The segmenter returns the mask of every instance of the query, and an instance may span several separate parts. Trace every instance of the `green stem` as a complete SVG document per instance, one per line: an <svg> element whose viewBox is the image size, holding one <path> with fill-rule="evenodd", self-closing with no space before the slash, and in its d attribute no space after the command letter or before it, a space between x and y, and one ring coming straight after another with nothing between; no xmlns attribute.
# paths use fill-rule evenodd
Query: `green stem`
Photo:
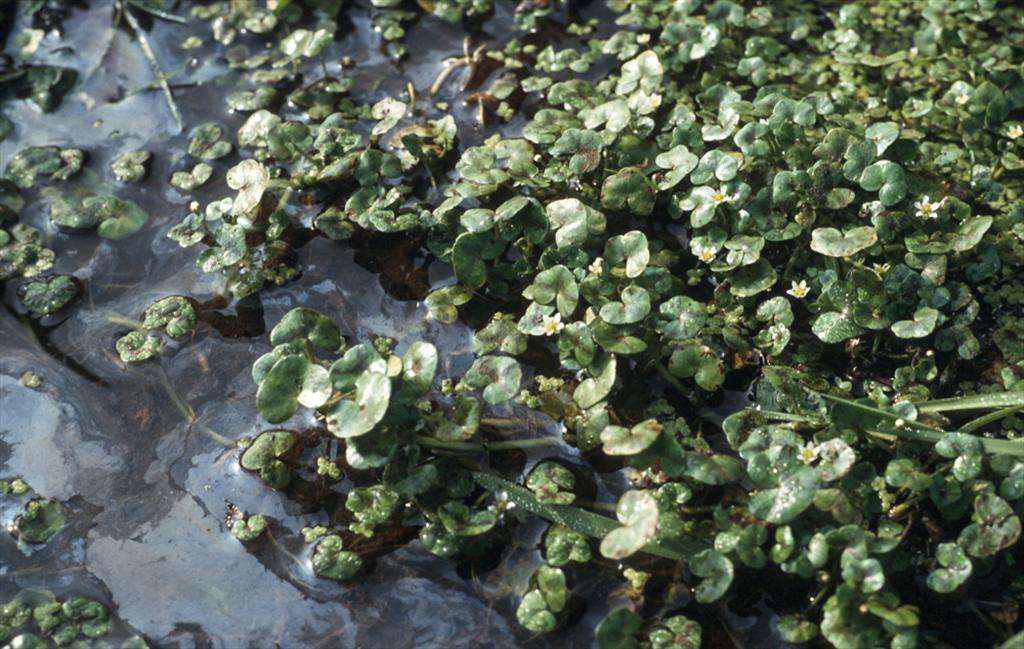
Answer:
<svg viewBox="0 0 1024 649"><path fill-rule="evenodd" d="M657 372L681 394L694 404L696 400L692 390L688 389L681 381L672 375L664 365L659 361L653 361L651 364Z"/></svg>
<svg viewBox="0 0 1024 649"><path fill-rule="evenodd" d="M582 534L595 538L601 538L620 526L615 520L580 508L567 505L548 505L539 502L532 492L489 472L477 471L473 473L474 480L487 491L506 493L509 499L521 509L551 522L562 525ZM705 549L705 545L689 539L676 539L669 541L652 541L643 547L641 552L677 561L687 561L696 554Z"/></svg>
<svg viewBox="0 0 1024 649"><path fill-rule="evenodd" d="M891 421L902 421L907 428L911 428L943 434L945 431L916 421L903 419L896 413L862 403L825 393L812 392L818 395L825 399L857 411Z"/></svg>
<svg viewBox="0 0 1024 649"><path fill-rule="evenodd" d="M1024 409L1024 406L1016 406L999 410L977 418L961 426L957 431L963 433L968 433L972 432L1006 417L1011 416Z"/></svg>
<svg viewBox="0 0 1024 649"><path fill-rule="evenodd" d="M178 393L171 384L165 372L160 368L158 372L161 383L172 402L179 411L190 427L198 428L204 434L226 447L231 448L236 446L235 442L231 440L198 421L198 417L193 409Z"/></svg>
<svg viewBox="0 0 1024 649"><path fill-rule="evenodd" d="M942 431L937 432L920 430L914 430L906 429L895 429L891 431L865 430L865 433L879 439L893 441L900 439L925 442L934 444L941 440L946 433ZM978 438L981 442L983 448L986 453L1024 457L1024 442L983 438Z"/></svg>
<svg viewBox="0 0 1024 649"><path fill-rule="evenodd" d="M144 55L151 67L161 87L172 116L180 132L183 128L183 121L166 78L148 41L142 29L137 20L129 9L123 7L123 14L135 34Z"/></svg>
<svg viewBox="0 0 1024 649"><path fill-rule="evenodd" d="M928 401L915 404L919 412L925 413L946 412L1000 408L1024 407L1024 392L1004 392L1000 393L974 395Z"/></svg>
<svg viewBox="0 0 1024 649"><path fill-rule="evenodd" d="M564 441L560 436L541 437L517 440L509 440L492 442L446 441L422 435L417 435L415 440L423 446L445 450L465 452L474 452L497 451L562 445Z"/></svg>

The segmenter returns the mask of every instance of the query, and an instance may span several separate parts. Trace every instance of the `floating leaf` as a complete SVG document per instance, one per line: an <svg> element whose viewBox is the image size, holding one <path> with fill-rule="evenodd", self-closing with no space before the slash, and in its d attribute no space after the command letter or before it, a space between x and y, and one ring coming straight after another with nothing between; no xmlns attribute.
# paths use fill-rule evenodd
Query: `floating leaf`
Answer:
<svg viewBox="0 0 1024 649"><path fill-rule="evenodd" d="M483 390L482 397L490 404L502 403L514 397L518 393L522 378L522 373L518 362L513 358L502 356L484 356L476 360L463 379L471 388Z"/></svg>
<svg viewBox="0 0 1024 649"><path fill-rule="evenodd" d="M320 540L315 547L311 562L314 573L320 577L337 581L344 581L352 578L359 572L363 564L362 558L358 554L343 549L343 543L341 537L337 535L327 535Z"/></svg>
<svg viewBox="0 0 1024 649"><path fill-rule="evenodd" d="M24 512L15 518L13 525L13 531L20 540L33 544L44 543L61 530L67 521L62 506L58 501L50 499L34 499L27 503Z"/></svg>
<svg viewBox="0 0 1024 649"><path fill-rule="evenodd" d="M621 560L634 554L654 538L657 529L658 515L657 501L648 492L640 490L626 491L620 499L616 508L616 514L621 526L612 530L604 536L600 547L601 555L613 560Z"/></svg>
<svg viewBox="0 0 1024 649"><path fill-rule="evenodd" d="M133 363L145 361L157 355L161 347L161 342L159 338L140 331L133 331L118 339L115 345L117 351L122 362Z"/></svg>
<svg viewBox="0 0 1024 649"><path fill-rule="evenodd" d="M913 320L902 320L895 322L891 325L891 329L894 334L901 338L922 338L933 332L939 319L940 314L937 310L931 307L923 307L914 312Z"/></svg>
<svg viewBox="0 0 1024 649"><path fill-rule="evenodd" d="M163 328L171 337L179 337L191 332L196 326L196 313L190 301L182 296L168 296L155 302L147 308L143 316L143 327L150 330Z"/></svg>
<svg viewBox="0 0 1024 649"><path fill-rule="evenodd" d="M353 400L341 400L328 412L326 422L328 429L336 436L343 438L350 438L364 435L372 430L383 418L390 402L391 394L391 382L385 375L369 371L359 377L355 383L356 392Z"/></svg>
<svg viewBox="0 0 1024 649"><path fill-rule="evenodd" d="M228 170L226 177L226 181L229 187L239 192L234 201L231 212L236 216L245 214L258 206L269 181L269 172L266 167L256 160L246 159Z"/></svg>
<svg viewBox="0 0 1024 649"><path fill-rule="evenodd" d="M851 228L844 233L834 228L817 228L812 232L810 246L812 250L821 254L832 257L848 257L875 244L877 240L876 230L870 226Z"/></svg>

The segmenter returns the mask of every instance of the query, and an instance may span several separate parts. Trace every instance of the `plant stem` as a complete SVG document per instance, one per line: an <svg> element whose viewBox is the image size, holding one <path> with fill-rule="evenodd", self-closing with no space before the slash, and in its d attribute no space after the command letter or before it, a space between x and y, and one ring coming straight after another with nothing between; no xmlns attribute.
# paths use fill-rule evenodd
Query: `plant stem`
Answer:
<svg viewBox="0 0 1024 649"><path fill-rule="evenodd" d="M1024 407L1024 392L1004 392L1000 393L974 395L927 401L915 404L919 412L925 413L988 409L997 408Z"/></svg>
<svg viewBox="0 0 1024 649"><path fill-rule="evenodd" d="M135 34L144 55L151 67L161 87L172 116L177 126L179 132L183 130L183 121L166 78L148 41L141 27L129 8L122 7L123 14ZM119 1L118 6L122 6Z"/></svg>
<svg viewBox="0 0 1024 649"><path fill-rule="evenodd" d="M1024 409L1024 406L1016 406L999 410L977 418L961 426L957 431L963 433L969 433L984 427L994 422L1017 413Z"/></svg>
<svg viewBox="0 0 1024 649"><path fill-rule="evenodd" d="M517 440L510 440L490 442L446 441L421 435L416 435L417 442L424 446L445 450L467 452L482 452L532 448L561 445L565 441L559 436L541 437Z"/></svg>
<svg viewBox="0 0 1024 649"><path fill-rule="evenodd" d="M205 425L198 421L198 417L193 409L178 393L171 384L162 367L158 372L161 383L172 402L189 424L190 428L195 427L207 436L228 448L236 447L236 443Z"/></svg>
<svg viewBox="0 0 1024 649"><path fill-rule="evenodd" d="M658 373L681 394L685 397L692 403L696 402L693 391L689 389L678 379L672 375L664 365L659 361L653 361L651 364Z"/></svg>

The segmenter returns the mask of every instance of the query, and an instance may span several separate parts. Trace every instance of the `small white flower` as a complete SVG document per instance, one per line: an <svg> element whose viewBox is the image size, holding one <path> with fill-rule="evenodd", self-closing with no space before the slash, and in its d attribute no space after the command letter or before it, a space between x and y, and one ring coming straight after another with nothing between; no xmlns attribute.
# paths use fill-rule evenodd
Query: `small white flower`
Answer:
<svg viewBox="0 0 1024 649"><path fill-rule="evenodd" d="M916 215L918 218L927 219L931 218L933 219L938 217L938 211L943 206L945 199L944 198L937 202L931 202L928 196L924 196L922 200L915 203Z"/></svg>
<svg viewBox="0 0 1024 649"><path fill-rule="evenodd" d="M801 280L799 283L795 281L791 281L791 288L786 292L790 295L799 299L803 299L809 295L811 290L807 285L806 280Z"/></svg>
<svg viewBox="0 0 1024 649"><path fill-rule="evenodd" d="M888 263L879 264L874 262L872 268L876 274L880 276L886 273L891 269L891 265Z"/></svg>
<svg viewBox="0 0 1024 649"><path fill-rule="evenodd" d="M565 326L562 322L560 313L556 313L552 316L544 316L542 321L543 335L548 336L554 335L563 330Z"/></svg>
<svg viewBox="0 0 1024 649"><path fill-rule="evenodd" d="M965 94L961 94L956 96L955 101L956 104L962 106L968 103L970 99L969 95Z"/></svg>
<svg viewBox="0 0 1024 649"><path fill-rule="evenodd" d="M895 420L894 424L896 428L901 428L905 427L906 423L904 419L900 418L899 418Z"/></svg>
<svg viewBox="0 0 1024 649"><path fill-rule="evenodd" d="M498 516L502 516L509 511L515 509L516 503L509 499L509 495L507 491L505 491L495 494L495 502L488 507L489 511L498 515Z"/></svg>
<svg viewBox="0 0 1024 649"><path fill-rule="evenodd" d="M588 267L589 271L594 274L601 274L603 269L603 258L597 257Z"/></svg>
<svg viewBox="0 0 1024 649"><path fill-rule="evenodd" d="M799 459L805 463L810 464L816 460L819 454L819 447L812 442L807 442L798 453Z"/></svg>
<svg viewBox="0 0 1024 649"><path fill-rule="evenodd" d="M1007 135L1011 140L1016 140L1024 135L1024 128L1020 125L1013 125L1008 128Z"/></svg>
<svg viewBox="0 0 1024 649"><path fill-rule="evenodd" d="M915 46L916 47L911 47L909 51L909 55L912 57L916 57L919 53L919 49Z"/></svg>
<svg viewBox="0 0 1024 649"><path fill-rule="evenodd" d="M886 482L884 478L879 476L871 481L871 487L875 490L880 492L886 489Z"/></svg>
<svg viewBox="0 0 1024 649"><path fill-rule="evenodd" d="M700 244L695 244L693 247L693 254L704 263L711 263L715 258L717 254L717 249L712 246L707 246Z"/></svg>
<svg viewBox="0 0 1024 649"><path fill-rule="evenodd" d="M662 102L662 98L660 94L654 94L649 96L647 100L650 107L653 108L658 108Z"/></svg>
<svg viewBox="0 0 1024 649"><path fill-rule="evenodd" d="M200 209L200 205L198 201L192 201L189 206L189 210L192 212L196 212Z"/></svg>
<svg viewBox="0 0 1024 649"><path fill-rule="evenodd" d="M716 206L729 201L733 200L734 197L719 189L712 195L712 199Z"/></svg>

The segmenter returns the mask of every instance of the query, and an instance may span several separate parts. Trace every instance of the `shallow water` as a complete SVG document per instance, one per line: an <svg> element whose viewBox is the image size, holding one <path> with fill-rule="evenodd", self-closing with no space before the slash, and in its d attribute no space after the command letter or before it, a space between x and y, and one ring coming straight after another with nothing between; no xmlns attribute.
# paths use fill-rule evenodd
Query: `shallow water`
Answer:
<svg viewBox="0 0 1024 649"><path fill-rule="evenodd" d="M65 25L71 48L56 50L57 41L46 40L40 51L55 50L48 61L79 69L79 82L56 112L42 116L29 102L7 98L1 109L18 126L14 136L0 143L0 169L24 146L42 144L74 145L90 152L88 168L105 177L110 159L122 151L144 147L155 154L145 182L114 186L116 195L137 201L152 217L143 230L120 242L103 241L93 234L64 234L49 226L45 201L32 191L20 220L41 229L58 260L53 272L72 273L85 283L85 292L64 321L36 327L17 314L17 299L8 285L0 315L0 478L24 477L38 495L63 501L70 524L43 546L19 546L11 535L0 533L0 602L29 586L98 599L112 610L112 639L141 634L158 647L323 646L366 647L591 646L590 630L623 596L612 591L615 581L599 575L580 575L577 591L587 601L580 623L547 638L531 638L515 621L516 596L540 560L536 548L542 527L525 525L492 571L472 575L408 542L378 558L366 573L345 586L313 577L299 529L326 519L325 513L311 513L237 467L237 451L217 441L217 434L232 440L267 428L254 407L255 388L249 374L252 361L269 348L264 332L293 306L310 306L334 315L351 342L383 335L433 341L442 351L441 376L458 375L471 364L471 328L433 323L407 283L448 281L451 272L438 263L423 270L424 258L415 250L402 252L404 271L381 274L366 269L392 250L356 250L352 244L314 239L299 249L302 279L235 304L209 309L205 322L190 339L166 346L158 361L126 367L118 360L113 342L127 330L110 318L137 318L154 299L178 293L216 305L218 285L195 267L196 249L182 249L164 236L193 199L204 203L229 193L223 185L212 181L191 196L166 185L171 172L184 166L188 126L215 120L235 131L245 117L228 113L222 98L237 85L241 74L215 59L202 63L204 50L174 83L187 131L180 134L159 91L134 92L152 81L152 73L128 31L109 31L111 6L95 3L73 11ZM352 11L353 23L331 52L358 56L356 96L400 95L410 79L424 95L446 56L462 54L462 31L429 19L410 28L411 59L396 67L383 55L363 13ZM273 519L275 535L247 548L230 535L223 521L228 504ZM147 35L166 69L190 57L177 46L190 29L157 21ZM458 75L454 75L438 98L451 101L464 147L483 136L472 127L473 109L460 106ZM43 377L39 390L24 388L17 379L28 369ZM596 496L605 500L623 478L608 473ZM0 523L10 524L18 508L2 498ZM506 7L487 25L497 35L510 18ZM212 163L217 179L238 159L237 154ZM554 452L581 463L577 453L568 446ZM297 428L310 423L298 416L284 426ZM762 627L740 635L767 637Z"/></svg>

